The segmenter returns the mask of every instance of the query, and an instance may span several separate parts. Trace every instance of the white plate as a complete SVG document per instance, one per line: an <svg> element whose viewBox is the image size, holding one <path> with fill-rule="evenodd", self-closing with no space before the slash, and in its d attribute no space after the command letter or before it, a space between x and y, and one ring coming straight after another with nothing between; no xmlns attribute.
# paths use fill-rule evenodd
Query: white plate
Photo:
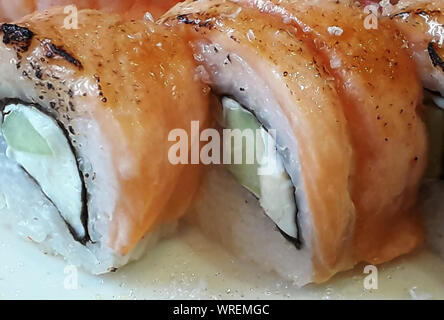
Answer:
<svg viewBox="0 0 444 320"><path fill-rule="evenodd" d="M368 275L363 273L364 265L359 266L355 270L341 274L326 284L314 285L299 289L271 274L263 272L253 265L244 263L232 257L220 247L204 238L194 227L187 225L181 227L175 238L162 241L140 261L123 268L116 273L98 277L89 275L80 270L77 274L78 286L75 290L75 271L65 264L63 258L46 255L30 242L21 239L4 226L0 226L0 299L198 299L345 299L377 299L381 298L410 299L444 299L444 262L427 250L422 250L387 264L378 267L378 290L368 290L364 289L364 278Z"/></svg>

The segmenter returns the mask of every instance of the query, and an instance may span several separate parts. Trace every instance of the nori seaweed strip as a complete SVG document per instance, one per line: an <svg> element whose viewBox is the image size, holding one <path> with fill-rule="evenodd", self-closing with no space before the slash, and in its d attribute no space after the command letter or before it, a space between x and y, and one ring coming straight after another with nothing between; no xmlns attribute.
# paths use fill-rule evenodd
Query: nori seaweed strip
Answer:
<svg viewBox="0 0 444 320"><path fill-rule="evenodd" d="M89 216L87 202L88 204L89 197L86 186L84 178L83 173L80 168L78 160L78 155L74 147L71 142L69 132L53 113L49 112L37 104L25 102L19 99L13 98L6 98L1 100L0 101L0 112L3 113L4 109L7 105L16 104L20 104L31 107L35 108L44 114L54 119L64 134L68 142L70 148L73 154L76 159L77 164L77 168L81 182L82 186L81 196L82 206L80 218L83 226L85 230L85 236L82 238L77 235L72 227L62 216L60 211L54 203L43 191L39 183L21 166L25 173L38 185L42 192L45 196L54 206L60 214L61 217L65 222L71 234L75 240L84 245L91 241L88 228L88 220Z"/></svg>
<svg viewBox="0 0 444 320"><path fill-rule="evenodd" d="M284 238L295 246L297 250L301 250L302 248L302 242L298 236L298 238L294 238L290 236L283 231L277 226L276 227L280 233L281 233ZM300 232L299 229L299 225L297 222L298 233Z"/></svg>
<svg viewBox="0 0 444 320"><path fill-rule="evenodd" d="M82 238L78 237L74 229L73 228L66 220L62 215L59 209L49 196L44 192L40 184L23 166L19 165L20 167L31 180L38 186L42 193L45 197L56 209L62 219L65 223L69 231L75 240L83 245L87 245L86 244L89 240L89 236L86 236ZM83 219L81 219L82 221L82 225L83 223Z"/></svg>
<svg viewBox="0 0 444 320"><path fill-rule="evenodd" d="M424 88L425 91L431 94L435 95L440 96L442 97L441 93L439 91L435 91L427 88Z"/></svg>
<svg viewBox="0 0 444 320"><path fill-rule="evenodd" d="M434 46L433 42L430 42L427 47L430 58L434 67L435 67L439 66L443 72L444 70L444 62L437 52Z"/></svg>
<svg viewBox="0 0 444 320"><path fill-rule="evenodd" d="M299 211L297 208L297 204L296 197L294 196L294 201L296 205L296 209L297 211L295 215L295 222L297 230L297 234L298 234L297 238L292 237L287 234L277 226L276 225L277 228L284 237L288 241L295 245L295 247L299 250L301 250L303 244L302 239L300 226L298 217L299 213ZM296 192L296 189L294 188L293 196Z"/></svg>

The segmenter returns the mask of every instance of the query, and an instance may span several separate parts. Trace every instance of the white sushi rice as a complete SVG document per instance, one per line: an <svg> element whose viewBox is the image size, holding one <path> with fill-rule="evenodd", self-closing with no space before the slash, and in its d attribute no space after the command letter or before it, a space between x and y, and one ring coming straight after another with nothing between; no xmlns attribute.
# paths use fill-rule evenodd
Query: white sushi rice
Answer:
<svg viewBox="0 0 444 320"><path fill-rule="evenodd" d="M206 234L211 238L223 244L234 254L246 260L252 261L265 270L275 272L287 280L293 281L295 285L302 286L313 281L313 269L311 255L311 249L306 244L301 250L297 250L294 244L286 240L273 222L264 212L256 198L236 181L232 175L224 168L220 166L209 168L202 183L190 215Z"/></svg>

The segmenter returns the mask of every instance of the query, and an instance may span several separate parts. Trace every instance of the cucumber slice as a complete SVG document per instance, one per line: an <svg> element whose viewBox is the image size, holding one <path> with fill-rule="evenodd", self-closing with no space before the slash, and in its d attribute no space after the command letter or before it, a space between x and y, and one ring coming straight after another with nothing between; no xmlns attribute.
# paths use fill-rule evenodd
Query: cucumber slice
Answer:
<svg viewBox="0 0 444 320"><path fill-rule="evenodd" d="M243 139L241 149L235 144L235 140L231 138L231 154L232 156L231 163L228 167L231 173L233 174L237 181L251 192L259 199L261 195L260 180L258 175L258 171L260 167L256 158L256 154L262 158L265 146L262 139L257 139L256 130L261 130L262 127L252 114L243 108L234 100L227 98L223 98L222 104L223 106L223 116L224 128L229 129L252 130L254 137L254 141L247 142L246 139ZM254 146L254 150L249 150L255 154L254 163L246 163L247 151L246 149L247 145ZM242 153L242 164L234 164L234 155L240 152Z"/></svg>
<svg viewBox="0 0 444 320"><path fill-rule="evenodd" d="M10 114L5 116L6 120L3 125L3 133L8 144L12 148L18 151L33 154L46 155L51 156L52 152L46 141L34 128L25 116L20 112L13 112ZM20 131L16 129L20 127Z"/></svg>

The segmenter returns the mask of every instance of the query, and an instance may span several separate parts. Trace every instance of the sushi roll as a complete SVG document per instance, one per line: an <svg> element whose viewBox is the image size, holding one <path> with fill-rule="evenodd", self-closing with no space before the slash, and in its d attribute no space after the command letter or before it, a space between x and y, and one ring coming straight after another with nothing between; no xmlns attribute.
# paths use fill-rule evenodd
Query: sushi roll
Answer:
<svg viewBox="0 0 444 320"><path fill-rule="evenodd" d="M186 41L165 28L148 21L125 22L118 15L106 14L91 10L78 11L79 29L65 30L62 25L66 15L61 7L31 15L17 22L0 25L0 182L0 220L46 251L63 256L70 262L96 274L114 271L131 260L139 257L147 246L174 230L178 218L184 214L198 185L200 170L198 166L172 165L167 157L170 146L169 131L179 128L190 132L190 122L195 120L205 124L208 117L207 87L194 79L195 60Z"/></svg>
<svg viewBox="0 0 444 320"><path fill-rule="evenodd" d="M424 124L419 114L422 104L422 89L415 69L394 26L388 23L375 31L363 29L364 13L346 1L246 1L203 0L182 2L168 12L160 21L193 38L192 44L199 66L197 70L203 80L211 86L218 100L215 104L222 129L251 129L260 131L259 145L266 145L277 154L271 172L261 174L259 170L268 153L260 153L254 164L225 164L224 168L216 166L208 170L194 206L194 220L219 241L227 245L237 254L281 275L299 285L326 281L338 272L348 269L363 261L374 264L382 263L409 252L422 244L423 236L416 207L419 185L426 166L426 136Z"/></svg>

